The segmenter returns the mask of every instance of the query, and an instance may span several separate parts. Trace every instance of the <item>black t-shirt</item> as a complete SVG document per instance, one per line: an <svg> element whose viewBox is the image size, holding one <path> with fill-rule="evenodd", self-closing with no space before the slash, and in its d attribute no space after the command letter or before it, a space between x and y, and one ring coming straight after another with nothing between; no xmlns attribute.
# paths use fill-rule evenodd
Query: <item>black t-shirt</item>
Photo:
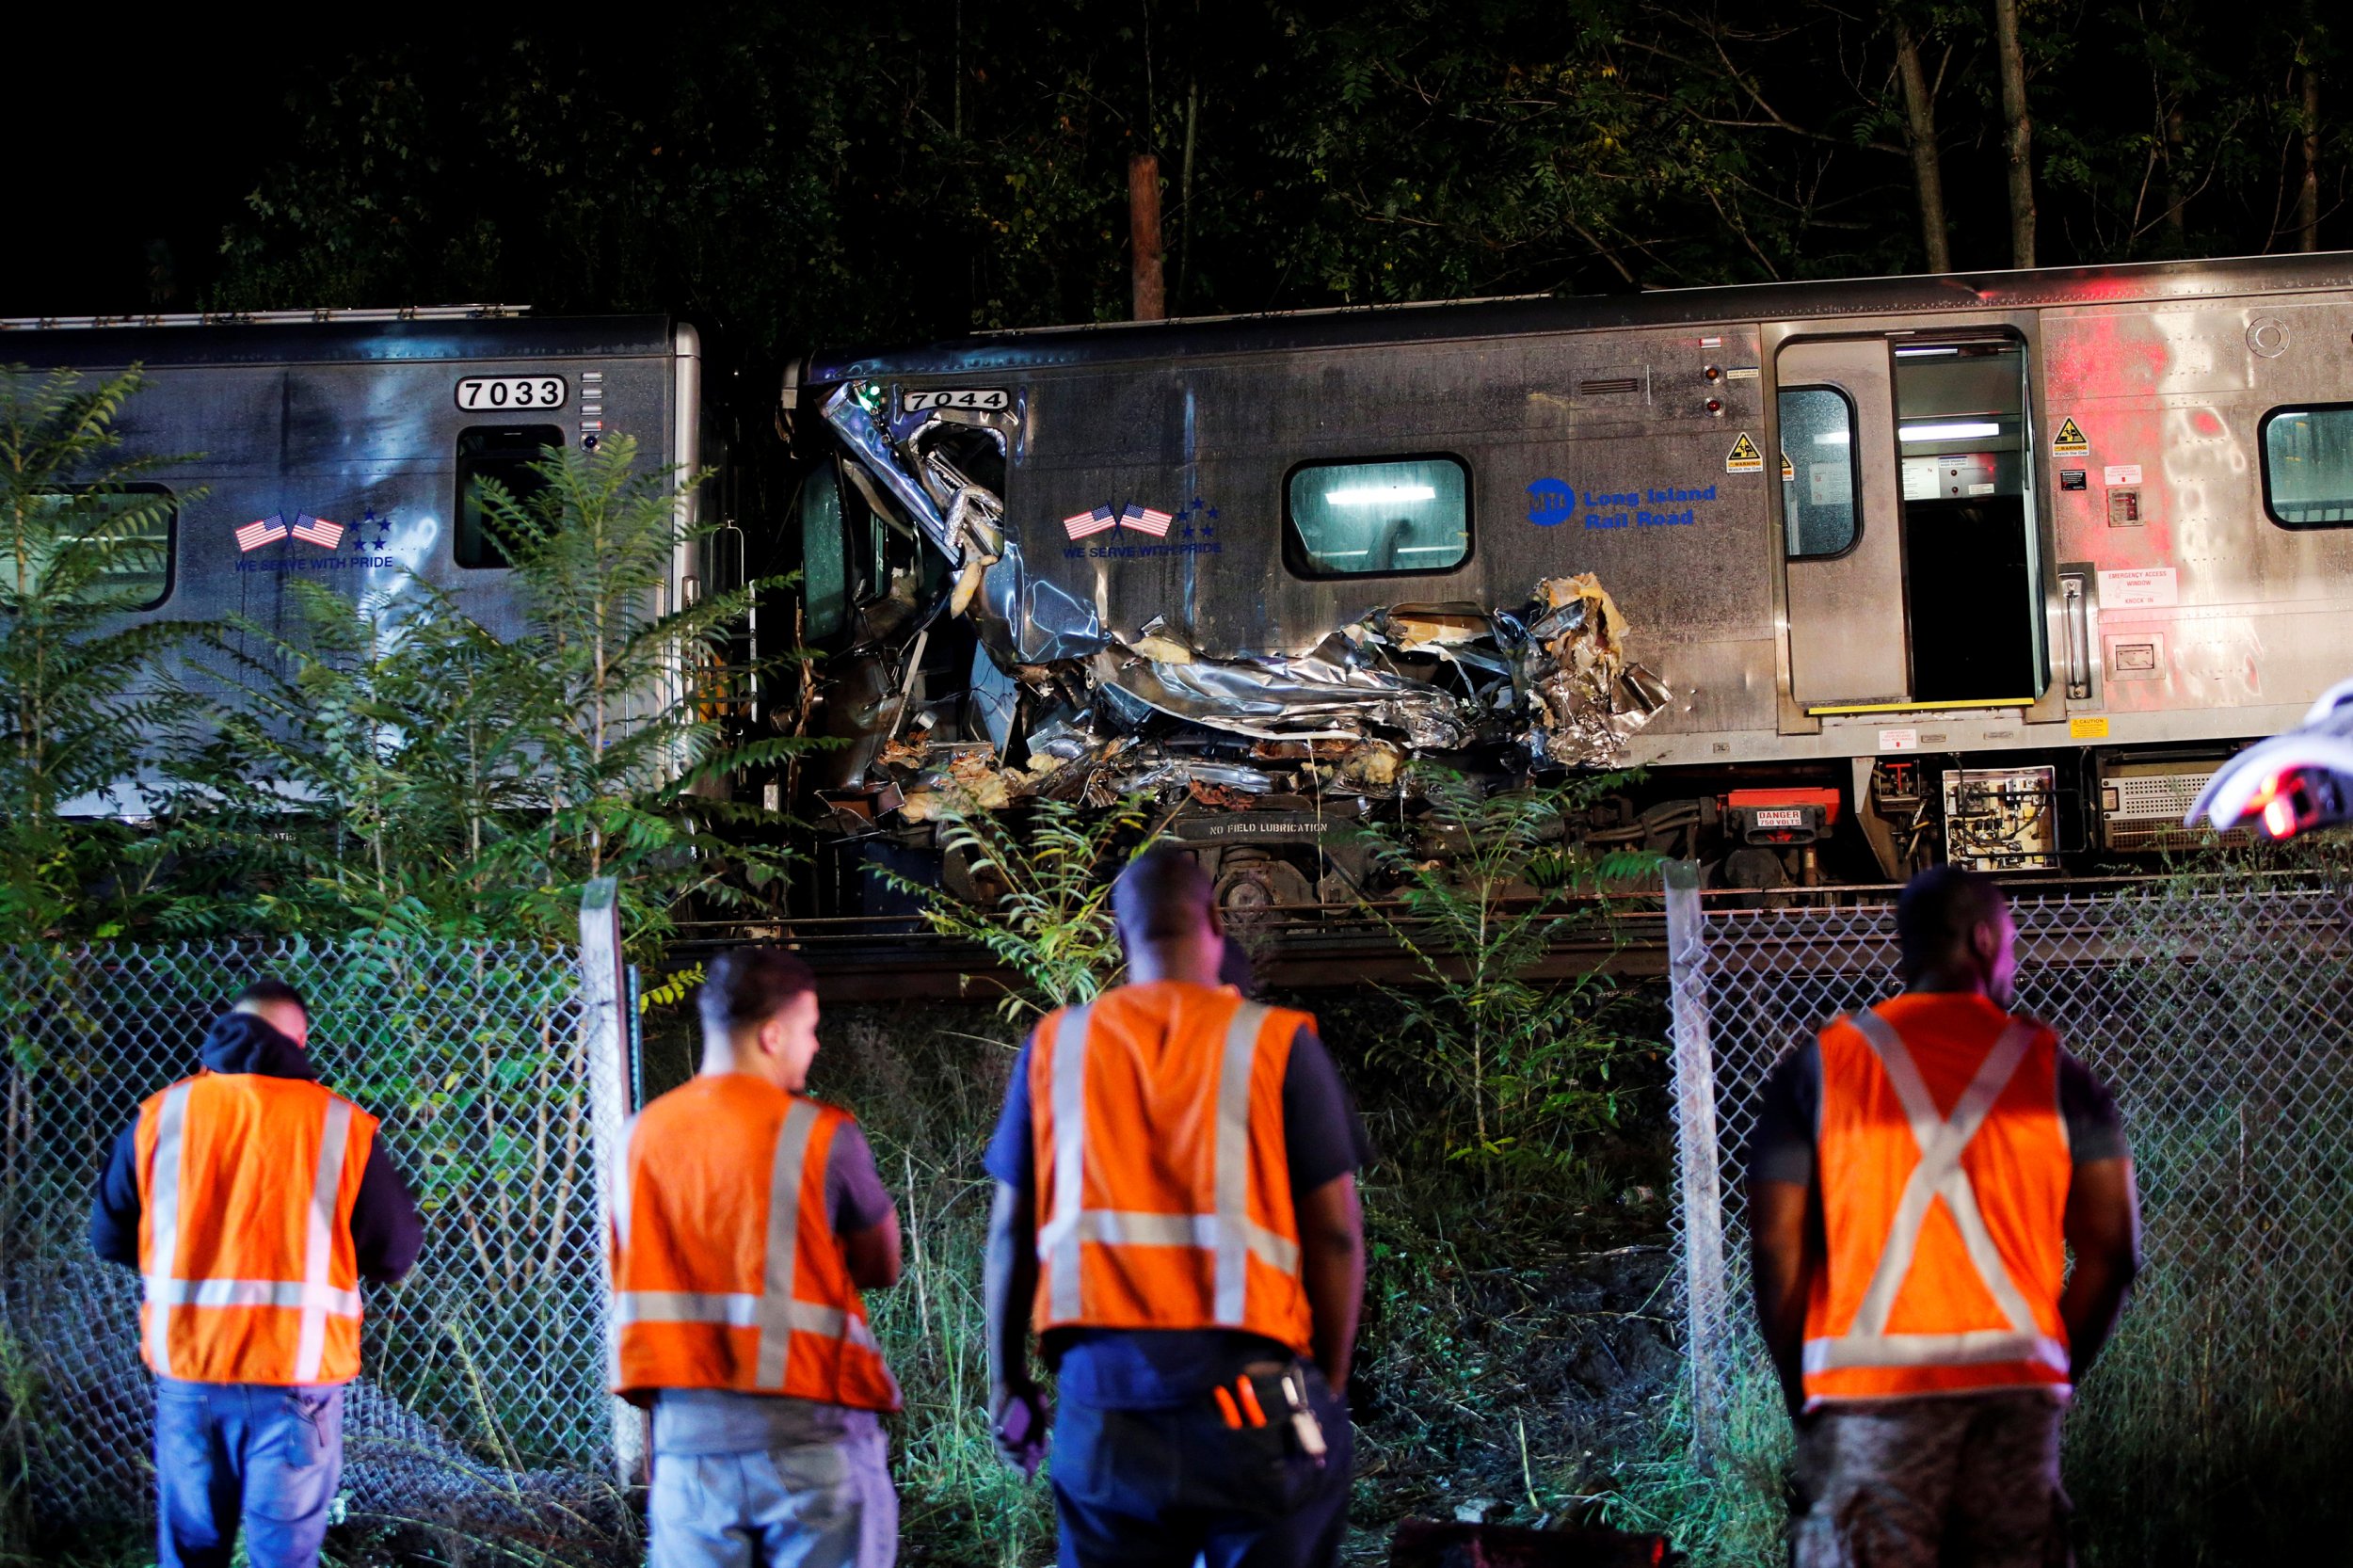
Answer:
<svg viewBox="0 0 2353 1568"><path fill-rule="evenodd" d="M1813 1179L1822 1096L1822 1064L1818 1041L1810 1041L1785 1053L1767 1078L1746 1155L1747 1180L1809 1185ZM2084 1064L2062 1048L2057 1057L2057 1095L2074 1165L2129 1157L2123 1125L2110 1092Z"/></svg>
<svg viewBox="0 0 2353 1568"><path fill-rule="evenodd" d="M1073 1403L1117 1409L1168 1408L1200 1398L1252 1361L1289 1358L1290 1350L1259 1336L1232 1330L1118 1330L1060 1329L1046 1334L1043 1347L1048 1362L1057 1369L1061 1398ZM1369 1141L1326 1049L1311 1028L1302 1028L1294 1037L1282 1086L1283 1126L1290 1185L1295 1199L1362 1167L1372 1158ZM1033 1034L1018 1053L1005 1104L983 1161L991 1176L1035 1198L1033 1120L1029 1083Z"/></svg>

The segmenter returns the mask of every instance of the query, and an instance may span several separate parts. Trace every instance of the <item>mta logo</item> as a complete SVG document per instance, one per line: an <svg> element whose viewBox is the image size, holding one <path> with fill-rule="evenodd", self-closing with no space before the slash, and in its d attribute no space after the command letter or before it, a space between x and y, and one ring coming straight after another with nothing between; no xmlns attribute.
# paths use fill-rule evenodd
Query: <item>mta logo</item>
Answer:
<svg viewBox="0 0 2353 1568"><path fill-rule="evenodd" d="M1542 527L1557 526L1570 520L1577 507L1577 492L1575 488L1556 478L1546 477L1535 480L1527 488L1531 501L1528 518L1532 524Z"/></svg>

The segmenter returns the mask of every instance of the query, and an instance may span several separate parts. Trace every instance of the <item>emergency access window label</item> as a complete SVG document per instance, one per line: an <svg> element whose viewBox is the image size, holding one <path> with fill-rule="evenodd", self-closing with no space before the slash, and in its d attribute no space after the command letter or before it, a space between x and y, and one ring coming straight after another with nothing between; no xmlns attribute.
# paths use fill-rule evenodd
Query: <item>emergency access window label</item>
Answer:
<svg viewBox="0 0 2353 1568"><path fill-rule="evenodd" d="M1005 389L952 388L909 390L901 392L902 410L909 413L938 409L956 409L999 412L1011 408L1011 392Z"/></svg>
<svg viewBox="0 0 2353 1568"><path fill-rule="evenodd" d="M2175 607L2179 603L2177 570L2170 567L2098 571L2097 576L2101 608L2105 612L2138 609Z"/></svg>
<svg viewBox="0 0 2353 1568"><path fill-rule="evenodd" d="M461 378L456 385L456 406L464 410L548 409L563 407L568 400L568 382L559 376L483 376Z"/></svg>

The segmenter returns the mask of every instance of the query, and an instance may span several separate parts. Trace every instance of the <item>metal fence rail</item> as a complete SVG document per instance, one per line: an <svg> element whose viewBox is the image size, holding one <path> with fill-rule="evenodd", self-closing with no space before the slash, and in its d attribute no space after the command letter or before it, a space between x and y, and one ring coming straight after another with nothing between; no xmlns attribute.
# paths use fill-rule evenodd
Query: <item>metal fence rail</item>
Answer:
<svg viewBox="0 0 2353 1568"><path fill-rule="evenodd" d="M2132 1142L2143 1200L2147 1266L2116 1342L2079 1393L2067 1433L2071 1484L2093 1527L2132 1536L2100 1538L2113 1560L2236 1560L2269 1528L2309 1528L2315 1496L2338 1493L2353 1397L2353 903L2343 887L2207 884L2041 901L2013 890L2021 937L2020 1010L2041 1016L2114 1090ZM1728 1442L1727 1400L1769 1399L1751 1315L1740 1159L1771 1064L1833 1015L1861 1008L1899 989L1892 907L1705 910L1669 875L1677 1086L1680 1168L1679 1210L1697 1435L1705 1446Z"/></svg>
<svg viewBox="0 0 2353 1568"><path fill-rule="evenodd" d="M30 1432L32 1505L50 1526L140 1521L150 1513L152 1391L137 1353L138 1284L132 1271L93 1259L86 1237L91 1192L111 1140L147 1096L197 1068L199 1043L228 995L249 979L272 974L302 988L312 1009L311 1053L327 1083L375 1113L426 1216L427 1246L417 1271L400 1288L367 1287L362 1374L347 1395L345 1502L354 1522L456 1530L540 1543L628 1530L610 1476L615 1432L604 1388L603 1297L589 1070L592 1048L576 955L530 946L373 936L340 942L88 950L0 949L0 992L9 1048L0 1102L0 1315Z"/></svg>

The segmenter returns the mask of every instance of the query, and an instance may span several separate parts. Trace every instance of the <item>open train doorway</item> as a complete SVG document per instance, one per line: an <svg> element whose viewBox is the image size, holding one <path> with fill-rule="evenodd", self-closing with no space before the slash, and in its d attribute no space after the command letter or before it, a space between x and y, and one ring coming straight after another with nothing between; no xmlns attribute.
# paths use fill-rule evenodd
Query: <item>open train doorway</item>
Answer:
<svg viewBox="0 0 2353 1568"><path fill-rule="evenodd" d="M2047 684L2026 343L2009 332L1795 340L1776 357L1792 695L1814 714L1942 707L2026 707Z"/></svg>

